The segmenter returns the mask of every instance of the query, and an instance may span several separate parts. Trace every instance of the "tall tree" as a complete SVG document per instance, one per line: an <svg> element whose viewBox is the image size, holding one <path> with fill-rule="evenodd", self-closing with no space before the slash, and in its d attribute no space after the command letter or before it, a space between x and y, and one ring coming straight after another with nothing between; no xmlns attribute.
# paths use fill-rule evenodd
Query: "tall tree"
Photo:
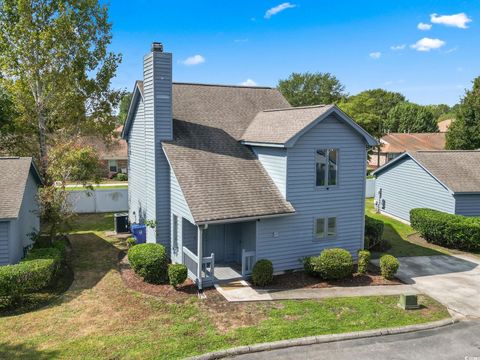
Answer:
<svg viewBox="0 0 480 360"><path fill-rule="evenodd" d="M116 119L113 112L123 93L110 89L110 82L116 71L122 56L106 51L111 39L111 25L108 21L107 8L96 0L2 0L0 4L0 69L3 76L1 80L11 94L18 114L17 125L23 129L32 129L28 140L37 139L35 145L40 163L42 173L46 174L49 143L53 135L69 137L76 134L92 132L107 137L113 130Z"/></svg>
<svg viewBox="0 0 480 360"><path fill-rule="evenodd" d="M129 108L132 98L133 94L131 93L126 93L122 98L120 102L119 109L118 120L120 124L124 124L126 120L128 113Z"/></svg>
<svg viewBox="0 0 480 360"><path fill-rule="evenodd" d="M467 91L458 108L457 107L456 120L450 126L446 134L446 148L448 149L469 150L480 149L480 76L474 79L472 89Z"/></svg>
<svg viewBox="0 0 480 360"><path fill-rule="evenodd" d="M384 123L390 110L397 105L406 101L404 96L402 94L395 92L391 92L381 89L373 89L364 91L345 100L339 103L339 107L356 121L366 130L375 137L380 138L384 135Z"/></svg>
<svg viewBox="0 0 480 360"><path fill-rule="evenodd" d="M429 107L407 102L405 102L397 105L389 111L387 118L384 124L384 128L386 132L416 133L420 133L424 132L428 133L433 132L439 132L436 119Z"/></svg>
<svg viewBox="0 0 480 360"><path fill-rule="evenodd" d="M279 80L278 87L279 90L292 106L302 106L337 103L342 99L347 96L344 85L333 75L329 73L314 73L306 72L304 73L292 73L287 79Z"/></svg>

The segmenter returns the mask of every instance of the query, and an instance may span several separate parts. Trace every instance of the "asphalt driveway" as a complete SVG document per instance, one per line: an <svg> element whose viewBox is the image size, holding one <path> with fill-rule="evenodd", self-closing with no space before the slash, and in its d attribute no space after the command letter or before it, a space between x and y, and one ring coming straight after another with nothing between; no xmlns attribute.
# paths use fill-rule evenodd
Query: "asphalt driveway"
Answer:
<svg viewBox="0 0 480 360"><path fill-rule="evenodd" d="M411 284L420 291L434 298L458 314L469 317L480 318L480 259L473 256L435 256L405 257L399 258L401 266L396 276L406 283Z"/></svg>

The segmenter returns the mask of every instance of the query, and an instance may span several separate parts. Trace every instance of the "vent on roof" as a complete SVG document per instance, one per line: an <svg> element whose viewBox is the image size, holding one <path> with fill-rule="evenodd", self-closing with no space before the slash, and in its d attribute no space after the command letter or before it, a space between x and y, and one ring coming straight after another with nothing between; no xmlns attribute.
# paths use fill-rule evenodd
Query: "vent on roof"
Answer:
<svg viewBox="0 0 480 360"><path fill-rule="evenodd" d="M154 52L163 52L163 44L160 42L153 42L152 44L151 51Z"/></svg>

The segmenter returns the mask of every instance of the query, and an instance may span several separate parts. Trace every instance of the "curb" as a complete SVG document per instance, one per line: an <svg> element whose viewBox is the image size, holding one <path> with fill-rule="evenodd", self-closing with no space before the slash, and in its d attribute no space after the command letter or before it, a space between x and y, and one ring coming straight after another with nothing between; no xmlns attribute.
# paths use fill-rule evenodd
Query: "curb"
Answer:
<svg viewBox="0 0 480 360"><path fill-rule="evenodd" d="M237 347L205 354L188 358L187 360L210 360L259 352L280 349L297 346L302 346L334 342L338 341L359 339L407 333L425 330L429 330L454 324L460 321L456 317L423 324L411 325L402 327L386 328L375 330L371 330L339 334L334 334L315 336L265 343Z"/></svg>

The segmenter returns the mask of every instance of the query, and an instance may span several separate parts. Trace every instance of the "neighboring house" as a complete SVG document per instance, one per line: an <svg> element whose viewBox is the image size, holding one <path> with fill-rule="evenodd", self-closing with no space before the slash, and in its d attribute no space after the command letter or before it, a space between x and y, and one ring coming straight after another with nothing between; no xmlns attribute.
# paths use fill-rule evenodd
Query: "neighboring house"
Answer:
<svg viewBox="0 0 480 360"><path fill-rule="evenodd" d="M452 123L455 119L445 119L447 120L440 121L438 124L439 131L444 133L447 132L448 129Z"/></svg>
<svg viewBox="0 0 480 360"><path fill-rule="evenodd" d="M80 143L84 145L91 145L97 152L102 165L102 175L105 177L111 178L118 173L127 173L128 169L128 149L126 141L119 137L123 130L123 126L120 126L115 129L115 136L113 136L110 143L105 142L102 138L94 136L85 136L80 139Z"/></svg>
<svg viewBox="0 0 480 360"><path fill-rule="evenodd" d="M369 168L374 169L380 167L399 156L405 152L425 150L445 150L445 133L389 133L380 139L381 146L380 157L378 156L378 152L375 148L369 159Z"/></svg>
<svg viewBox="0 0 480 360"><path fill-rule="evenodd" d="M409 221L409 211L414 208L429 208L449 213L470 216L480 216L480 151L421 151L405 153L372 173L376 176L376 185L375 200L379 210L384 213Z"/></svg>
<svg viewBox="0 0 480 360"><path fill-rule="evenodd" d="M273 262L275 272L301 268L300 258L319 254L324 248L341 247L347 249L356 258L358 249L363 249L366 147L377 145L376 140L334 105L292 108L278 90L273 88L181 83L172 83L172 54L163 52L161 44L153 43L152 52L144 57L144 80L136 82L123 136L128 141L129 161L129 219L135 223L156 220L155 228L147 227L147 241L165 244L173 262L186 264L191 278L195 280L200 288L212 284L221 274L212 274L216 264L232 264L242 269L242 275L248 275L256 259L267 258Z"/></svg>
<svg viewBox="0 0 480 360"><path fill-rule="evenodd" d="M38 204L36 198L38 187L41 183L40 177L30 157L19 158L17 157L1 157L0 163L0 265L13 264L19 261L24 255L25 250L31 243L29 234L40 229L40 224L38 210Z"/></svg>

